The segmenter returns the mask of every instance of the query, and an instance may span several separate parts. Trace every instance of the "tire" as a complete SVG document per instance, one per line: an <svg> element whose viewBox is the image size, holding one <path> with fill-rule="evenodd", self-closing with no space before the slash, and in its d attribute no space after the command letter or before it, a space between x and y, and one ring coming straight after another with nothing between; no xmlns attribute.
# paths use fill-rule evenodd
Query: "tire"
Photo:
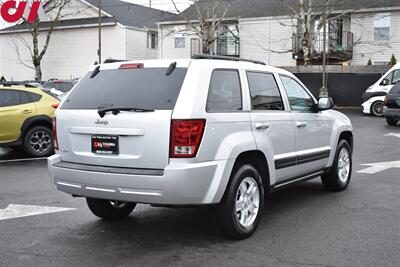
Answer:
<svg viewBox="0 0 400 267"><path fill-rule="evenodd" d="M23 147L25 151L29 156L36 157L45 157L49 156L54 153L52 133L48 127L42 126L36 126L29 129L24 136L23 143Z"/></svg>
<svg viewBox="0 0 400 267"><path fill-rule="evenodd" d="M264 204L264 189L261 177L257 169L247 163L234 169L231 175L231 179L227 187L223 198L218 207L219 226L223 235L231 239L240 240L250 237L255 231L261 218ZM251 184L255 188L256 188L253 194L245 193L250 187ZM239 203L241 207L238 212L236 207ZM244 221L247 216L248 221Z"/></svg>
<svg viewBox="0 0 400 267"><path fill-rule="evenodd" d="M390 126L396 126L398 122L398 119L396 119L392 117L386 117L387 124Z"/></svg>
<svg viewBox="0 0 400 267"><path fill-rule="evenodd" d="M337 147L333 164L329 171L325 174L321 176L322 183L325 189L325 190L335 192L342 191L346 189L349 183L351 178L352 166L352 152L351 148L349 144L346 140L340 140Z"/></svg>
<svg viewBox="0 0 400 267"><path fill-rule="evenodd" d="M375 115L373 116L381 117L383 116L383 112L384 102L380 100L376 101L371 105L371 114Z"/></svg>
<svg viewBox="0 0 400 267"><path fill-rule="evenodd" d="M136 206L136 203L115 201L100 199L90 198L86 198L87 205L92 213L98 217L107 220L120 220L128 217Z"/></svg>

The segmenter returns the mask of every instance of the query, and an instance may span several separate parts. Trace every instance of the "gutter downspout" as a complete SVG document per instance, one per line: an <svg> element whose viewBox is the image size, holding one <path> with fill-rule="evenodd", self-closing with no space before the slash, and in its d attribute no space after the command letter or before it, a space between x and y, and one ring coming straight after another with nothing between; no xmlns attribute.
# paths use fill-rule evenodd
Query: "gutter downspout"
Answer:
<svg viewBox="0 0 400 267"><path fill-rule="evenodd" d="M158 35L159 33L158 40L158 59L163 59L163 34L162 29L159 23L157 24L158 28Z"/></svg>
<svg viewBox="0 0 400 267"><path fill-rule="evenodd" d="M270 47L270 18L267 18L267 65L270 65L270 52L271 54Z"/></svg>

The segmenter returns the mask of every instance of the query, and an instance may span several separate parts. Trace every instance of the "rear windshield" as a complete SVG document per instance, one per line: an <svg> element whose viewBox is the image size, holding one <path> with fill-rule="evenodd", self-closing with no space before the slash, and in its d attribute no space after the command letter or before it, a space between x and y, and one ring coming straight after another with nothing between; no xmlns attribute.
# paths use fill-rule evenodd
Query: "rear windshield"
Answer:
<svg viewBox="0 0 400 267"><path fill-rule="evenodd" d="M100 107L128 107L157 110L172 110L176 103L182 84L187 72L187 68L176 68L168 77L166 74L168 68L142 68L138 69L123 69L101 70L94 78L90 78L91 72L88 73L76 86L71 92L60 109L97 109Z"/></svg>
<svg viewBox="0 0 400 267"><path fill-rule="evenodd" d="M64 92L64 93L69 91L73 86L73 83L71 82L48 82L43 85L44 88L52 89L53 88L59 91Z"/></svg>

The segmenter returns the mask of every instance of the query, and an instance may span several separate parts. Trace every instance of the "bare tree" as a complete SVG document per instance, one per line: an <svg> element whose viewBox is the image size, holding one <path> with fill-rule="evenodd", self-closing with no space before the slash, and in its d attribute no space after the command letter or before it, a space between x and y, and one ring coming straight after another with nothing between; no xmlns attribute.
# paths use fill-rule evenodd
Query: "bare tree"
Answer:
<svg viewBox="0 0 400 267"><path fill-rule="evenodd" d="M42 22L38 16L33 23L27 23L26 19L22 19L22 23L25 24L30 35L31 41L26 39L21 35L17 35L21 45L29 50L30 59L24 59L21 55L20 47L14 40L14 47L15 47L19 62L26 67L33 69L35 72L35 80L39 82L42 78L42 60L49 46L53 32L59 21L64 17L84 11L82 9L69 13L63 12L66 7L70 4L71 0L51 0L44 3L43 6L44 12L49 20L50 21ZM38 37L42 34L46 35L42 40Z"/></svg>
<svg viewBox="0 0 400 267"><path fill-rule="evenodd" d="M210 54L211 52L212 46L216 39L218 35L218 29L221 24L224 20L228 10L230 6L230 0L190 0L192 8L195 13L195 18L191 17L180 11L177 7L175 0L171 0L178 15L182 17L185 22L188 31L195 35L200 39L202 48L202 54Z"/></svg>
<svg viewBox="0 0 400 267"><path fill-rule="evenodd" d="M298 8L290 5L286 4L288 8L292 11L294 17L297 21L295 32L296 32L295 37L299 47L300 47L304 54L304 65L310 65L313 60L319 58L320 52L317 48L322 51L322 44L316 45L316 42L321 42L321 38L325 38L325 40L329 38L329 34L333 34L328 32L326 36L322 37L320 33L324 26L331 23L336 20L343 18L356 11L355 9L337 12L337 10L346 3L350 2L352 0L328 0L324 1L316 0L298 0ZM346 44L353 47L361 40L345 40L350 43Z"/></svg>

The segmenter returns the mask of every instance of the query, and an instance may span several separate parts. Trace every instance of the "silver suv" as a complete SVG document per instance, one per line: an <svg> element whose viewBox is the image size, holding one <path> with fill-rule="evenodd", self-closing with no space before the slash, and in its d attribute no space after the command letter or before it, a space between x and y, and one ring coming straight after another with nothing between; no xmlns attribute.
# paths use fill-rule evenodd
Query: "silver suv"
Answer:
<svg viewBox="0 0 400 267"><path fill-rule="evenodd" d="M116 62L94 66L71 91L57 111L53 126L56 154L48 159L48 167L52 178L58 190L80 197L85 197L90 210L97 216L104 219L120 219L128 216L138 203L147 203L159 206L214 205L218 208L219 221L223 234L235 239L242 239L250 236L256 229L261 217L266 194L289 185L321 176L324 187L330 191L345 190L351 178L353 137L351 121L344 115L331 109L332 101L328 98L321 98L318 102L302 83L292 74L284 70L267 66L260 62L219 57L198 56L187 60L159 60Z"/></svg>

